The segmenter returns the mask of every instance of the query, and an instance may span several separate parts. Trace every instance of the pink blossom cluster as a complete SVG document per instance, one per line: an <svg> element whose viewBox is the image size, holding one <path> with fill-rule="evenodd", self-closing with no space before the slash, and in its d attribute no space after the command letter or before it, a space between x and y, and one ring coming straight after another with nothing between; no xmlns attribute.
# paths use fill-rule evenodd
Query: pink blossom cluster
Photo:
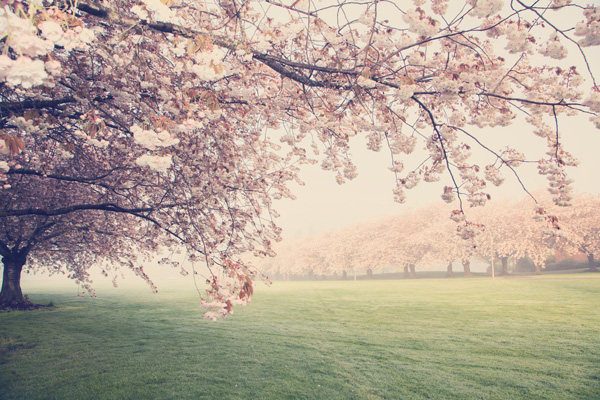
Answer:
<svg viewBox="0 0 600 400"><path fill-rule="evenodd" d="M254 281L259 274L256 269L234 262L230 260L226 260L222 268L222 272L214 276L207 281L209 288L206 292L206 300L202 300L201 306L207 310L203 315L204 318L214 320L224 317L228 314L233 314L233 307L236 305L245 305L251 301L251 297L254 292ZM269 283L267 276L262 276L265 282Z"/></svg>
<svg viewBox="0 0 600 400"><path fill-rule="evenodd" d="M586 21L579 22L575 27L575 35L584 37L578 42L585 47L600 45L600 9L593 7L585 8L584 14Z"/></svg>
<svg viewBox="0 0 600 400"><path fill-rule="evenodd" d="M44 19L34 25L34 21L40 17L35 14L34 9L30 9L31 14L26 14L20 11L20 15L15 14L10 8L6 7L0 9L0 32L7 37L5 45L13 51L16 57L8 57L6 50L0 57L0 79L5 81L14 86L20 86L27 90L35 86L51 85L50 76L59 74L61 70L60 62L46 56L46 61L36 58L45 56L54 49L55 45L68 50L85 50L96 36L92 30L78 26L64 31L61 25L54 18L60 18L61 14L50 11L44 14Z"/></svg>
<svg viewBox="0 0 600 400"><path fill-rule="evenodd" d="M501 0L467 0L467 4L471 5L473 8L472 13L476 16L481 18L490 16L499 12L503 7L505 3Z"/></svg>

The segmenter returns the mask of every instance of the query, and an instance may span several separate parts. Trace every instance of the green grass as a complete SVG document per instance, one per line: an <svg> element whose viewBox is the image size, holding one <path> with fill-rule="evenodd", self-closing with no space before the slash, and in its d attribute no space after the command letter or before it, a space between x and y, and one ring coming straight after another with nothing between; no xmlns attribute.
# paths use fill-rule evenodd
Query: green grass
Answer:
<svg viewBox="0 0 600 400"><path fill-rule="evenodd" d="M530 279L492 279L487 278L373 281L280 282L269 288L260 287L253 302L226 319L215 323L202 320L195 291L168 289L156 295L140 289L107 291L97 299L81 299L63 290L38 287L34 291L24 288L34 302L56 304L52 311L0 313L0 399L436 399L600 399L600 282L598 274L563 274Z"/></svg>

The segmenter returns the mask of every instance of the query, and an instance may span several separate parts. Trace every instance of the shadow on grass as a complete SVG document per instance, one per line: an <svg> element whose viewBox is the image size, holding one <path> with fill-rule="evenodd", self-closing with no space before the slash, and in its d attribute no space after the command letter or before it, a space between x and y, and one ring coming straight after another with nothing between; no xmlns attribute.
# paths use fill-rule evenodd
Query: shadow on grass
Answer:
<svg viewBox="0 0 600 400"><path fill-rule="evenodd" d="M0 312L21 311L48 310L54 309L53 301L46 305L33 303L26 299L25 301L21 302L10 302L0 303Z"/></svg>

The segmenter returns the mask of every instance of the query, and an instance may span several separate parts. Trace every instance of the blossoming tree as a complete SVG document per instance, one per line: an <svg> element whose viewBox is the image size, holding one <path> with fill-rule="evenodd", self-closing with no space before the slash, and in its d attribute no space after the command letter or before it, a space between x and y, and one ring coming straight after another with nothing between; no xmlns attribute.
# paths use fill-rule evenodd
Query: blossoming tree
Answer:
<svg viewBox="0 0 600 400"><path fill-rule="evenodd" d="M456 261L460 262L463 268L464 276L472 276L471 269L471 260L475 258L478 241L478 237L473 237L469 240L463 240L464 231L459 233L464 227L456 224L453 220L447 218L449 207L437 206L439 207L429 207L425 210L431 223L427 227L423 235L429 239L430 243L430 248L423 261L430 264L439 262L446 263L448 277L453 276L453 263ZM485 209L490 212L493 212L488 205ZM479 228L472 231L481 234Z"/></svg>
<svg viewBox="0 0 600 400"><path fill-rule="evenodd" d="M574 254L580 252L587 255L590 271L598 271L595 262L595 258L600 252L600 217L597 212L600 206L600 199L598 196L584 195L579 195L574 198L572 207L557 209L556 213L559 219L561 228L558 232L553 232L555 243L554 247L568 254Z"/></svg>
<svg viewBox="0 0 600 400"><path fill-rule="evenodd" d="M527 198L518 202L514 201L504 201L500 203L494 204L490 212L479 211L478 221L485 226L485 231L479 239L478 252L483 257L489 260L495 260L500 259L502 267L498 274L508 274L508 258L516 259L528 257L534 262L536 274L540 274L547 258L551 254L551 250L544 238L546 230L549 230L544 222L532 218L531 211L531 199Z"/></svg>
<svg viewBox="0 0 600 400"><path fill-rule="evenodd" d="M75 236L93 220L104 219L112 225L90 227L98 235L121 235L145 250L182 243L211 269L225 271L208 277L207 317L212 318L230 313L233 304L248 300L256 272L245 266L238 256L251 250L270 255L270 242L279 238L279 230L273 222L272 199L291 195L285 184L296 177L298 164L317 159L342 182L357 175L349 152L351 138L363 134L374 152L385 148L395 180L394 199L403 202L406 191L421 182L445 178L444 200L458 198L460 206L455 215L466 238L473 235L472 226L461 216L463 201L477 206L486 202L486 182L497 184L527 158L513 142L500 149L491 148L477 135L480 128L510 125L521 114L535 134L547 141L548 153L539 163L540 173L548 177L557 203L569 202L569 190L564 168L578 163L560 143L559 116L584 113L600 128L600 95L585 48L600 44L600 11L565 0L554 0L544 7L533 1L469 0L459 6L446 0L320 2L304 0L201 1L116 0L71 2L39 0L4 1L0 16L0 29L4 37L0 59L0 127L4 139L0 175L4 184L1 219L11 230L1 247L10 284L3 288L2 301L20 301L15 279L23 250L31 257L61 247L47 224ZM492 156L488 165L476 165L469 155L474 144ZM403 155L411 153L423 148L423 163L405 167ZM149 240L130 231L156 229ZM102 259L118 264L123 260L103 251ZM55 262L67 269L66 261L58 257ZM47 195L31 198L38 189Z"/></svg>

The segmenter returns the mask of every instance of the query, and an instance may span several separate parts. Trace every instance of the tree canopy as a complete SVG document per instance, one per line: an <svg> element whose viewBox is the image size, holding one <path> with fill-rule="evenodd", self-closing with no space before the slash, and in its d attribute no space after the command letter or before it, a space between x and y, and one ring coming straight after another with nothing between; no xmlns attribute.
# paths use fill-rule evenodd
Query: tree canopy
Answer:
<svg viewBox="0 0 600 400"><path fill-rule="evenodd" d="M488 198L486 184L498 185L522 163L530 161L514 142L500 149L489 148L478 134L483 127L508 126L520 117L531 125L531 133L546 140L547 156L537 161L540 173L547 176L556 204L567 204L570 199L569 180L563 169L578 163L561 144L560 116L584 115L600 128L600 95L586 47L600 45L600 12L596 7L580 5L568 0L535 1L469 0L462 4L442 0L386 1L172 0L73 2L5 1L1 12L0 103L2 205L0 249L5 268L1 302L22 301L17 278L24 266L66 270L83 283L90 265L100 263L128 266L148 280L135 254L150 256L162 248L184 245L193 260L202 260L211 271L205 305L208 319L224 315L249 298L257 271L241 260L243 253L272 254L271 243L281 237L272 200L292 196L287 183L298 180L299 165L318 162L341 183L357 174L350 152L351 138L364 135L370 149L388 157L395 182L393 198L402 203L406 191L423 181L446 180L442 199L457 202L453 215L464 238L473 237L475 226L464 218L463 205L483 205ZM473 145L491 154L493 162L479 166L470 156ZM403 165L405 155L422 152L422 162L415 167Z"/></svg>

